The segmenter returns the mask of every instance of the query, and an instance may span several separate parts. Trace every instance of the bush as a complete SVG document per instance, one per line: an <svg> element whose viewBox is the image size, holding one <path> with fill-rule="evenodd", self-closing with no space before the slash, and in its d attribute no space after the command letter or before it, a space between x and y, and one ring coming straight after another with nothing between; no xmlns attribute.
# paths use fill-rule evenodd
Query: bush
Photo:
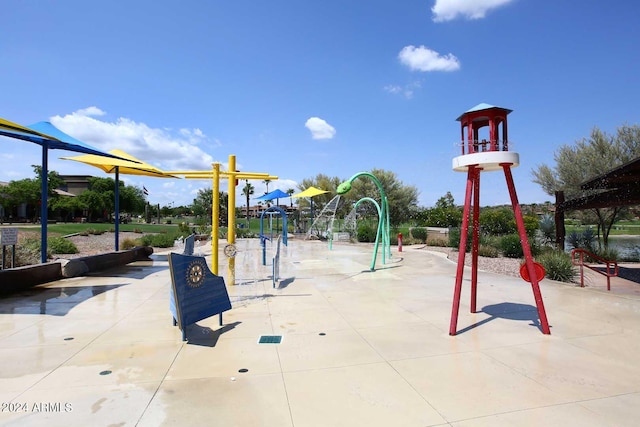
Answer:
<svg viewBox="0 0 640 427"><path fill-rule="evenodd" d="M255 233L248 229L244 228L239 228L237 229L236 230L236 237L239 238L253 238L258 237ZM224 237L226 238L226 234Z"/></svg>
<svg viewBox="0 0 640 427"><path fill-rule="evenodd" d="M359 224L358 223L357 232L357 238L358 242L375 242L376 237L377 233L377 228L368 223L364 222Z"/></svg>
<svg viewBox="0 0 640 427"><path fill-rule="evenodd" d="M544 253L535 259L546 269L546 277L553 280L565 282L575 282L578 275L577 271L571 260L571 256L569 254L562 251L550 251Z"/></svg>
<svg viewBox="0 0 640 427"><path fill-rule="evenodd" d="M47 247L50 252L56 254L74 254L79 252L77 248L74 243L62 237L50 237L47 241Z"/></svg>
<svg viewBox="0 0 640 427"><path fill-rule="evenodd" d="M40 264L40 240L36 238L28 238L20 241L15 247L15 266L11 266L11 259L10 250L7 249L6 263L5 267L16 267Z"/></svg>
<svg viewBox="0 0 640 427"><path fill-rule="evenodd" d="M485 257L496 258L500 256L500 253L498 249L492 246L488 246L486 245L480 244L478 248L478 255L481 256Z"/></svg>
<svg viewBox="0 0 640 427"><path fill-rule="evenodd" d="M411 228L410 231L411 237L421 242L421 243L425 243L427 241L427 237L428 233L426 228Z"/></svg>
<svg viewBox="0 0 640 427"><path fill-rule="evenodd" d="M428 246L443 247L447 247L449 246L449 242L447 240L443 239L439 239L435 238L437 239L427 239L426 245L427 244Z"/></svg>
<svg viewBox="0 0 640 427"><path fill-rule="evenodd" d="M173 247L175 241L178 236L173 233L168 233L164 234L149 234L142 236L140 240L144 246L151 246L161 248L166 248Z"/></svg>
<svg viewBox="0 0 640 427"><path fill-rule="evenodd" d="M567 237L568 242L575 248L581 248L591 252L595 253L595 247L594 245L596 237L591 227L587 227L582 233L579 233L574 230Z"/></svg>
<svg viewBox="0 0 640 427"><path fill-rule="evenodd" d="M519 234L510 234L502 237L500 241L500 248L502 252L503 256L511 258L523 258L523 252L521 240Z"/></svg>
<svg viewBox="0 0 640 427"><path fill-rule="evenodd" d="M610 248L603 248L596 251L595 254L602 258L606 260L614 261L618 261L620 257L619 252L614 248L608 247Z"/></svg>
<svg viewBox="0 0 640 427"><path fill-rule="evenodd" d="M120 244L120 249L122 250L126 250L131 249L139 245L137 239L125 238Z"/></svg>
<svg viewBox="0 0 640 427"><path fill-rule="evenodd" d="M88 235L101 235L105 233L105 231L103 230L99 230L91 228L88 229L87 228L84 232L80 233L85 236Z"/></svg>
<svg viewBox="0 0 640 427"><path fill-rule="evenodd" d="M539 223L539 228L541 232L543 243L547 244L549 243L553 243L555 239L555 220L553 216L549 214L544 214Z"/></svg>
<svg viewBox="0 0 640 427"><path fill-rule="evenodd" d="M451 228L449 231L449 242L448 246L454 248L459 249L460 244L461 232L461 228ZM469 230L466 247L466 252L469 252L471 250L472 238L472 228L469 226Z"/></svg>

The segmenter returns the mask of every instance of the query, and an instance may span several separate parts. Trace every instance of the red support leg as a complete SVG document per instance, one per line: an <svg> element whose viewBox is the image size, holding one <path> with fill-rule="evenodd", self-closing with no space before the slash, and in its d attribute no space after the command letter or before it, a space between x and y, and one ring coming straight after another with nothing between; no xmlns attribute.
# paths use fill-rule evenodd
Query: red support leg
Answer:
<svg viewBox="0 0 640 427"><path fill-rule="evenodd" d="M550 334L550 331L536 273L524 224L520 207L517 196L511 171L511 164L501 164L504 171L517 225L521 241L527 269L535 299L543 334Z"/></svg>
<svg viewBox="0 0 640 427"><path fill-rule="evenodd" d="M456 335L457 329L457 323L459 311L461 291L463 277L465 256L467 239L469 222L469 215L475 170L475 166L470 166L468 170L467 184L466 188L465 203L462 221L460 239L459 252L453 303L449 334L452 336Z"/></svg>
<svg viewBox="0 0 640 427"><path fill-rule="evenodd" d="M472 240L472 267L471 290L471 296L470 313L476 313L477 293L478 265L479 230L479 216L480 206L479 202L480 198L479 196L480 190L480 175L481 169L477 168L474 168L473 187L473 222L472 233L473 231Z"/></svg>

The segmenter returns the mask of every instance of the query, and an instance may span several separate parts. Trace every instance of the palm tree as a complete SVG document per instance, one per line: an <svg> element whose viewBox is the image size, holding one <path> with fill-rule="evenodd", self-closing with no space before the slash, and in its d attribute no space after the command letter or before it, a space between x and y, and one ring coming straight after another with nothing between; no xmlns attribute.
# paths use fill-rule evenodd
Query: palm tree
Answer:
<svg viewBox="0 0 640 427"><path fill-rule="evenodd" d="M249 222L249 203L250 195L254 195L254 189L253 185L249 183L248 178L246 181L246 185L244 186L242 190L242 194L246 196L246 218L248 224Z"/></svg>
<svg viewBox="0 0 640 427"><path fill-rule="evenodd" d="M295 191L292 187L285 192L289 195L290 199L290 206L293 207L292 197L291 197L294 193Z"/></svg>
<svg viewBox="0 0 640 427"><path fill-rule="evenodd" d="M269 190L269 184L270 180L268 179L266 179L262 181L264 182L262 183L266 184L266 190L265 194L268 194Z"/></svg>

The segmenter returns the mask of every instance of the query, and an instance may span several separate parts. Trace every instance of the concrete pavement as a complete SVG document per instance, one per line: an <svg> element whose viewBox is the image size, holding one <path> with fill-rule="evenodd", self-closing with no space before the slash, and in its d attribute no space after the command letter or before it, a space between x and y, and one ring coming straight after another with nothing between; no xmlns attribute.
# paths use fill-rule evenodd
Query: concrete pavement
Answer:
<svg viewBox="0 0 640 427"><path fill-rule="evenodd" d="M0 425L41 426L98 425L132 425L293 426L636 426L640 415L640 298L636 284L615 278L609 293L603 276L591 278L586 289L545 279L540 283L552 335L541 334L530 285L520 279L484 272L479 273L478 313L469 313L469 272L465 273L457 336L448 336L456 265L441 254L407 246L401 254L395 252L391 261L374 272L368 271L372 246L335 243L331 251L324 242L291 240L282 250L280 284L272 289L271 265L263 266L257 239L238 241L236 284L227 286L234 309L224 314L221 328L216 315L186 329L189 341L184 343L168 312L170 281L166 254L153 254L153 262L139 262L90 276L61 280L0 300ZM280 335L281 344L258 344L261 335ZM209 244L195 249L211 261ZM220 254L222 276L226 275L225 256Z"/></svg>

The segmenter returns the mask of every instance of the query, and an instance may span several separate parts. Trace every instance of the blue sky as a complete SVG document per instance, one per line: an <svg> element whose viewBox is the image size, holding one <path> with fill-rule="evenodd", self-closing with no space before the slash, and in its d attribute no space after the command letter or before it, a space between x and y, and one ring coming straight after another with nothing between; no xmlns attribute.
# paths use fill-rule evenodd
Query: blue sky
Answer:
<svg viewBox="0 0 640 427"><path fill-rule="evenodd" d="M540 203L552 199L531 181L531 170L543 163L554 165L554 150L588 136L594 126L612 134L621 124L640 124L640 32L637 27L640 3L629 0L610 2L587 0L448 0L362 1L326 0L148 1L4 0L0 42L2 96L0 100L0 117L26 125L47 119L77 139L104 150L121 149L164 170L210 170L212 161L225 162L234 153L241 171L269 173L280 177L268 190L296 188L298 182L321 173L346 179L357 172L380 168L395 172L402 183L418 187L420 206L431 206L449 190L458 204L463 202L466 176L451 169L461 129L456 117L481 102L514 110L508 117L510 148L520 154L520 165L513 172L520 203ZM129 184L148 188L150 203L190 205L198 189L211 186L207 181L122 177ZM39 146L0 137L0 182L34 176L30 165L41 163ZM510 203L502 172L482 174L481 205ZM107 175L95 168L60 159L73 153L52 150L49 167L62 174ZM253 181L257 196L266 190L260 181Z"/></svg>

